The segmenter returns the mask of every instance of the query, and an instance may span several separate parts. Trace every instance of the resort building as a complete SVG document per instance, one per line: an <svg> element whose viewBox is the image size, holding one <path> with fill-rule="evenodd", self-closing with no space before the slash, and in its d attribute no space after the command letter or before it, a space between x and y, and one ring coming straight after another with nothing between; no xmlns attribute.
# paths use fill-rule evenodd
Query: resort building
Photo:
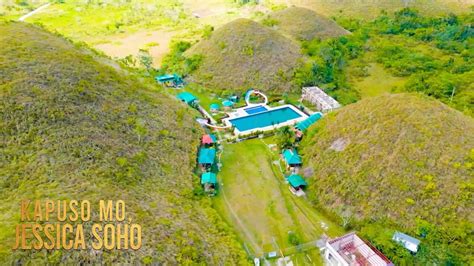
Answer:
<svg viewBox="0 0 474 266"><path fill-rule="evenodd" d="M290 186L290 191L297 196L301 196L304 195L304 188L306 188L307 184L305 180L300 176L295 174L291 175L286 178Z"/></svg>
<svg viewBox="0 0 474 266"><path fill-rule="evenodd" d="M193 105L197 104L198 99L195 96L188 92L183 92L179 94L178 93L177 98L183 102L187 103L188 105L195 106Z"/></svg>
<svg viewBox="0 0 474 266"><path fill-rule="evenodd" d="M420 240L417 239L403 233L399 232L395 232L395 233L391 239L401 244L407 249L412 252L415 253L418 251L418 247L420 243Z"/></svg>
<svg viewBox="0 0 474 266"><path fill-rule="evenodd" d="M206 168L212 166L214 163L216 155L216 150L212 148L201 148L199 152L198 160L198 164L203 168Z"/></svg>
<svg viewBox="0 0 474 266"><path fill-rule="evenodd" d="M216 188L217 184L217 177L215 173L210 172L206 172L201 175L201 184L206 192L214 192Z"/></svg>
<svg viewBox="0 0 474 266"><path fill-rule="evenodd" d="M352 232L341 237L330 240L327 240L324 249L324 259L328 265L341 266L363 266L367 265L382 266L393 266L394 264L379 251L369 243L365 241Z"/></svg>
<svg viewBox="0 0 474 266"><path fill-rule="evenodd" d="M211 146L217 142L217 140L215 136L216 135L211 134L207 134L202 136L202 140L201 141L202 145Z"/></svg>
<svg viewBox="0 0 474 266"><path fill-rule="evenodd" d="M315 105L318 109L319 111L324 112L328 112L338 108L342 106L334 99L328 95L322 90L318 87L303 87L302 92L302 100L306 100L310 102Z"/></svg>
<svg viewBox="0 0 474 266"><path fill-rule="evenodd" d="M313 124L323 117L323 114L319 112L318 112L311 115L306 119L296 124L295 128L301 131L303 131L310 127Z"/></svg>
<svg viewBox="0 0 474 266"><path fill-rule="evenodd" d="M297 149L286 149L282 151L282 156L285 162L288 169L294 167L299 167L303 164L302 163L301 159L296 150Z"/></svg>

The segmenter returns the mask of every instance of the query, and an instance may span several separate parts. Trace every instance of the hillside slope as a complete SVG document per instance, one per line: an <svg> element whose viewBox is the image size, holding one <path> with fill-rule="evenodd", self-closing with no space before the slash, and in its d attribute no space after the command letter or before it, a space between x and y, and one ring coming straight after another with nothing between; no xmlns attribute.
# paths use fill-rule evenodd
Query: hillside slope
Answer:
<svg viewBox="0 0 474 266"><path fill-rule="evenodd" d="M119 73L110 66L99 63L93 54L43 30L22 23L0 24L0 129L2 137L0 153L0 240L0 264L36 264L119 263L126 264L153 263L185 264L191 262L212 264L237 263L245 260L243 252L227 227L211 207L208 199L193 195L199 179L191 174L195 163L195 153L201 131L196 125L188 108L160 93L153 92L132 77ZM127 212L135 223L141 224L143 229L143 247L137 251L92 251L12 252L16 224L19 223L19 199L64 199L90 200L95 206L99 199L125 200Z"/></svg>
<svg viewBox="0 0 474 266"><path fill-rule="evenodd" d="M190 49L187 54L203 54L203 60L199 67L193 74L194 79L212 88L219 89L245 89L252 87L267 91L287 91L292 88L291 77L301 55L300 48L297 44L273 30L247 19L238 19L225 25L213 32L210 38L201 41Z"/></svg>
<svg viewBox="0 0 474 266"><path fill-rule="evenodd" d="M364 229L365 234L380 248L399 264L413 257L401 251L406 257L394 252L393 244L390 240L390 230L400 230L419 238L425 233L427 239L422 239L423 249L417 256L418 263L430 261L441 263L449 261L466 263L473 247L472 238L473 214L472 195L473 190L474 136L474 120L439 102L422 96L409 94L396 94L365 99L344 108L324 118L309 130L303 144L303 153L306 164L313 168L314 174L310 181L309 192L316 205L334 214L351 219L353 224L363 227L375 222L383 226L378 229ZM386 235L381 228L390 228ZM372 235L371 230L377 232Z"/></svg>
<svg viewBox="0 0 474 266"><path fill-rule="evenodd" d="M328 38L337 37L348 34L350 32L339 26L336 22L317 13L312 10L300 7L291 7L286 9L270 14L269 18L276 22L275 28L285 34L297 40L310 40L316 38L324 39Z"/></svg>

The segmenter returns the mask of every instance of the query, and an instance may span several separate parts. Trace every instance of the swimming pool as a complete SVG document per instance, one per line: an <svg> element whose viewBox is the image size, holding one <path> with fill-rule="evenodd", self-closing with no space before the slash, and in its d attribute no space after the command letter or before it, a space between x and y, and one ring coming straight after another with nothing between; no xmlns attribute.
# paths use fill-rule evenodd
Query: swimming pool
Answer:
<svg viewBox="0 0 474 266"><path fill-rule="evenodd" d="M257 113L242 117L231 119L229 121L237 130L241 132L246 131L277 125L291 120L303 117L302 115L288 106L280 108ZM260 106L264 108L266 107Z"/></svg>
<svg viewBox="0 0 474 266"><path fill-rule="evenodd" d="M249 115L258 113L263 112L268 110L267 108L261 105L259 106L258 106L247 108L244 109L247 114L249 114Z"/></svg>

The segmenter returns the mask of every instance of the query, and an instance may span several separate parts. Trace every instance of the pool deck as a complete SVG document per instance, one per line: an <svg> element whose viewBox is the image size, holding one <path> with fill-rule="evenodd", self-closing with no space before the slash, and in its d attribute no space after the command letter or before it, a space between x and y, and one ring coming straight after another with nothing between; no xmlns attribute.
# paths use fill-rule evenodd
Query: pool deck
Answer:
<svg viewBox="0 0 474 266"><path fill-rule="evenodd" d="M225 125L231 127L232 125L231 120L236 118L240 118L244 117L251 116L258 114L263 113L263 112L253 114L249 114L244 110L251 107L255 107L259 105L263 106L268 109L265 112L286 108L290 108L298 114L300 115L300 117L288 120L284 122L274 125L263 127L255 128L243 131L241 131L236 128L234 130L234 134L237 136L248 135L257 132L271 131L284 126L288 126L293 125L298 122L305 120L308 116L303 112L296 107L292 105L288 104L272 108L264 104L254 104L254 105L242 107L233 111L228 113L228 117L222 120Z"/></svg>

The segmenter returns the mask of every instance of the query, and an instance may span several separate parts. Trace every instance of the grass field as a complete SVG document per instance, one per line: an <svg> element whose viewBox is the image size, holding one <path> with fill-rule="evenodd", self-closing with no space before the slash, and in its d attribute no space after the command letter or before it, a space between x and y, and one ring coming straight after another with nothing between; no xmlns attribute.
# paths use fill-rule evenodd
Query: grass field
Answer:
<svg viewBox="0 0 474 266"><path fill-rule="evenodd" d="M377 96L386 93L391 93L394 89L403 87L406 81L406 78L400 77L396 77L389 73L379 64L374 63L370 63L368 69L368 76L359 79L353 82L353 86L359 91L362 98L371 97Z"/></svg>
<svg viewBox="0 0 474 266"><path fill-rule="evenodd" d="M289 190L278 167L273 162L277 160L278 153L269 149L267 145L273 142L272 137L264 140L259 139L249 140L235 144L225 144L221 159L222 169L218 176L220 187L220 193L215 199L215 207L228 222L232 224L243 242L255 255L260 255L264 252L276 251L291 248L289 240L289 232L293 232L302 243L318 239L323 233L333 237L343 233L342 229L325 218L313 208L309 204L305 199L295 197ZM318 250L314 249L306 254L300 254L292 256L292 260L307 263L311 262L320 264L322 262ZM327 230L322 229L321 222L328 226Z"/></svg>

